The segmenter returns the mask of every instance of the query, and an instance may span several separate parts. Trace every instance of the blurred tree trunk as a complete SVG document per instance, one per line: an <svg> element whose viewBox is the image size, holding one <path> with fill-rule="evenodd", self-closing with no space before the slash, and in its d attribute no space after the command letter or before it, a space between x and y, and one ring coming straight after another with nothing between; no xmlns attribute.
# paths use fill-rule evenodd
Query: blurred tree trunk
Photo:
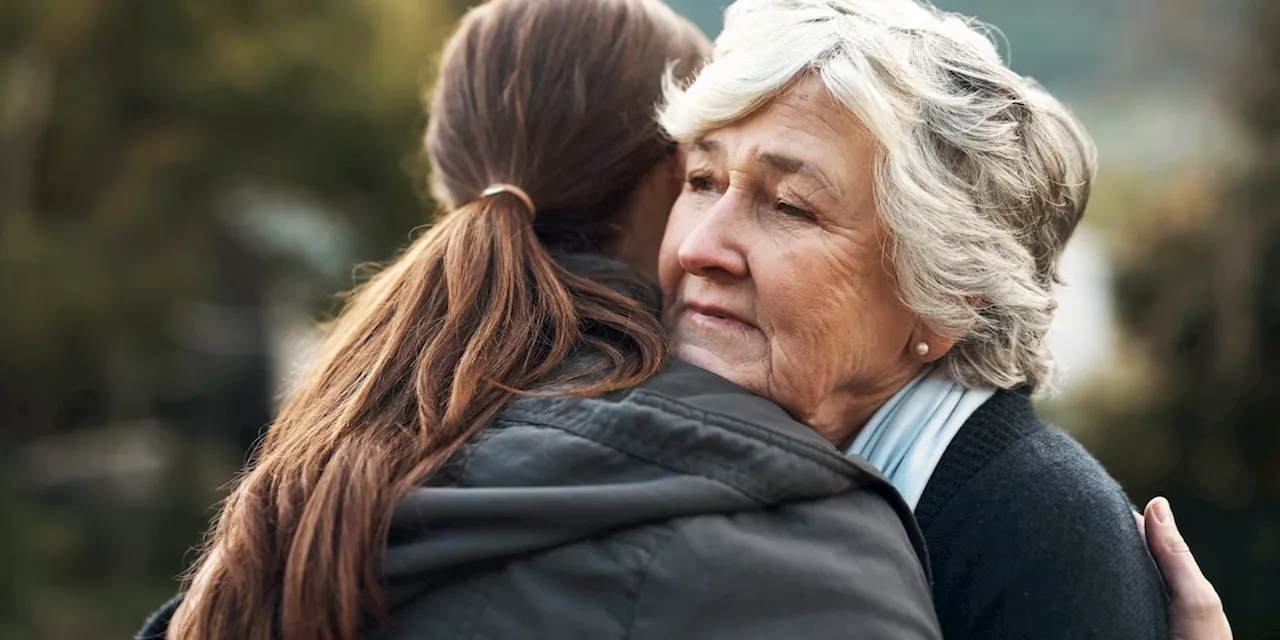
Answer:
<svg viewBox="0 0 1280 640"><path fill-rule="evenodd" d="M4 78L3 91L0 95L0 231L16 226L18 217L26 217L30 214L31 180L33 175L37 144L45 128L53 89L53 63L35 47L29 47L10 60Z"/></svg>

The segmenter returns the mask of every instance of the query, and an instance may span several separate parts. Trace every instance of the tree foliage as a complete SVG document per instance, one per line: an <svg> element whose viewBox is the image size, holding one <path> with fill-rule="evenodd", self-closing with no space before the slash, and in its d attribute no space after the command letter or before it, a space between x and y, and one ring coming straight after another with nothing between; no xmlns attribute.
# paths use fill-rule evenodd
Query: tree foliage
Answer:
<svg viewBox="0 0 1280 640"><path fill-rule="evenodd" d="M1246 132L1248 169L1217 190L1215 198L1172 198L1128 233L1136 242L1123 261L1117 292L1127 332L1151 366L1152 381L1144 397L1104 416L1102 434L1095 447L1108 465L1119 472L1132 495L1169 494L1180 523L1207 574L1222 595L1239 638L1280 637L1276 595L1280 590L1280 288L1274 281L1280 270L1280 73L1280 3L1254 2L1236 73L1228 88ZM1152 449L1163 450L1167 462L1156 465L1157 471L1133 461Z"/></svg>
<svg viewBox="0 0 1280 640"><path fill-rule="evenodd" d="M282 282L302 283L304 293L333 292L351 285L351 262L386 257L428 218L416 158L424 123L420 95L425 71L460 8L442 0L13 0L0 3L0 637L125 637L175 584L185 549L198 540L210 507L241 451L270 416L271 375L264 307ZM309 238L296 229L323 231L347 250L319 270L299 257ZM275 235L303 238L290 252L262 240L277 225L295 225Z"/></svg>

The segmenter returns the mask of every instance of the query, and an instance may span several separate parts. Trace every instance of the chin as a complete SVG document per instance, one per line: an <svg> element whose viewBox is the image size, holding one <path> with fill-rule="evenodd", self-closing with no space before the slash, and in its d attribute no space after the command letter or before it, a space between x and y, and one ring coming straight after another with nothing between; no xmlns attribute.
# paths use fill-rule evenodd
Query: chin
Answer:
<svg viewBox="0 0 1280 640"><path fill-rule="evenodd" d="M764 395L765 389L759 382L765 378L757 373L758 365L754 364L747 365L732 363L715 353L705 348L694 345L677 343L672 346L671 355L675 358L704 369L739 385L757 395Z"/></svg>

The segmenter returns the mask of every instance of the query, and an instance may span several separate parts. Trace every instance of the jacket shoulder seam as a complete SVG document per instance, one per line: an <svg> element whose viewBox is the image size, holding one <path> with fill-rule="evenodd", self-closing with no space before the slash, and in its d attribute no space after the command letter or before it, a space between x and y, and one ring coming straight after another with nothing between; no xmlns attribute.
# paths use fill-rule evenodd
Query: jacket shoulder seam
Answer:
<svg viewBox="0 0 1280 640"><path fill-rule="evenodd" d="M724 486L761 505L768 504L768 500L736 482L731 482L726 479L705 474L692 473L686 470L673 467L653 458L621 447L616 444L548 422L538 421L528 417L522 417L517 420L504 418L499 421L514 426L524 426L554 430L605 448L643 463L654 466L675 474L705 478ZM692 453L686 452L681 454L688 459L705 464L729 476L736 478L748 478L748 475L736 470Z"/></svg>
<svg viewBox="0 0 1280 640"><path fill-rule="evenodd" d="M639 403L668 412L678 417L689 419L698 419L712 425L736 431L749 431L749 436L756 437L773 445L785 446L789 453L806 457L820 464L830 462L838 466L845 466L850 461L833 447L829 448L770 430L754 422L693 406L669 395L640 388L633 396Z"/></svg>

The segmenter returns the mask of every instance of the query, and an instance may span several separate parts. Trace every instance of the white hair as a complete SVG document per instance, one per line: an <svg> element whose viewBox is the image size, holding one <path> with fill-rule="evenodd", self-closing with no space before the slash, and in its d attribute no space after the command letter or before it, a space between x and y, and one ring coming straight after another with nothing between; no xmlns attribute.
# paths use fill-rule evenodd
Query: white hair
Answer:
<svg viewBox="0 0 1280 640"><path fill-rule="evenodd" d="M1044 341L1056 304L1051 292L1059 256L1086 207L1095 163L1093 144L1066 108L1032 81L1013 72L1002 61L984 26L914 0L739 0L728 8L724 30L716 41L713 59L687 89L670 82L659 120L674 138L686 142L753 114L805 77L818 77L835 99L851 111L879 143L874 185L877 213L891 234L891 263L902 302L938 333L960 339L943 361L954 378L967 385L1011 388L1025 384L1036 390L1050 382L1053 363Z"/></svg>

